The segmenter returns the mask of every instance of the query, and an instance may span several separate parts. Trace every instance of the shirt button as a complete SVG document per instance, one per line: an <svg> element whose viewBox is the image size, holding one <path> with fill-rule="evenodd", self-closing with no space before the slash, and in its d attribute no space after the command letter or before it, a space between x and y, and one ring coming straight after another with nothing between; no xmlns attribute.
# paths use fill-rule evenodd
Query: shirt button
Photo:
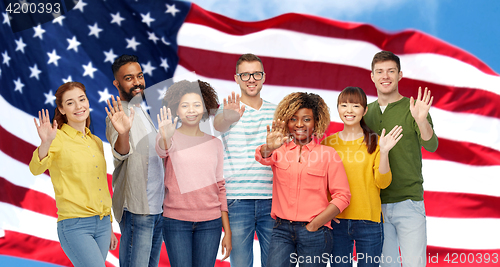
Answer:
<svg viewBox="0 0 500 267"><path fill-rule="evenodd" d="M99 179L99 177L96 178Z"/></svg>
<svg viewBox="0 0 500 267"><path fill-rule="evenodd" d="M98 166L95 167L98 168Z"/></svg>
<svg viewBox="0 0 500 267"><path fill-rule="evenodd" d="M95 157L95 155L92 156Z"/></svg>
<svg viewBox="0 0 500 267"><path fill-rule="evenodd" d="M101 191L101 189L98 190Z"/></svg>

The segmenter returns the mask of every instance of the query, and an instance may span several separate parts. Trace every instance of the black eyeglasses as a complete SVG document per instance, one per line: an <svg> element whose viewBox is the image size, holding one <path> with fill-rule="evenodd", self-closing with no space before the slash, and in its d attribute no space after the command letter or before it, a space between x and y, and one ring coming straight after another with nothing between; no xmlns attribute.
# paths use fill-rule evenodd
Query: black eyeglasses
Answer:
<svg viewBox="0 0 500 267"><path fill-rule="evenodd" d="M257 81L262 80L263 76L264 76L264 72L246 73L240 73L236 75L239 76L242 81L247 81L249 80L251 76Z"/></svg>

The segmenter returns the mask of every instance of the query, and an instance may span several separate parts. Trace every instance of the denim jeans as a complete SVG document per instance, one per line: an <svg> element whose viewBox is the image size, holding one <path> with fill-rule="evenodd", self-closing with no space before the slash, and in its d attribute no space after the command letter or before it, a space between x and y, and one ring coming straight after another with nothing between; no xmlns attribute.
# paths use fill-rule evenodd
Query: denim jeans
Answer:
<svg viewBox="0 0 500 267"><path fill-rule="evenodd" d="M332 266L342 266L344 267L353 266L353 255L354 240L356 243L357 266L362 267L378 267L381 260L381 256L384 237L383 228L383 224L367 220L361 220L339 219L340 223L338 224L332 221L333 235L333 247L332 254L333 258Z"/></svg>
<svg viewBox="0 0 500 267"><path fill-rule="evenodd" d="M125 210L122 216L121 222L119 223L121 234L119 253L119 257L120 267L157 267L159 263L162 241L162 214L148 215L134 214Z"/></svg>
<svg viewBox="0 0 500 267"><path fill-rule="evenodd" d="M297 262L301 266L326 266L329 261L330 254L332 247L332 231L327 227L323 226L314 232L309 232L306 228L307 222L291 222L277 218L272 234L267 266L278 267L283 267L296 266Z"/></svg>
<svg viewBox="0 0 500 267"><path fill-rule="evenodd" d="M228 199L228 211L229 219L232 235L232 250L230 256L230 261L231 267L253 267L253 261L254 257L253 252L254 238L256 233L260 244L261 266L266 267L266 265L273 226L275 221L270 215L272 203L272 199Z"/></svg>
<svg viewBox="0 0 500 267"><path fill-rule="evenodd" d="M99 216L93 216L91 217L66 219L62 220L57 223L57 230L60 243L63 250L75 267L104 267L110 244L111 230L110 216L105 216L101 221Z"/></svg>
<svg viewBox="0 0 500 267"><path fill-rule="evenodd" d="M396 266L400 267L402 262L404 267L419 267L426 266L426 249L427 243L425 205L423 201L418 201L406 200L401 202L386 204L382 204L382 210L384 217L384 243L382 252L384 259L384 263L380 263L382 267L391 267ZM401 251L401 258L399 258L399 253L398 246Z"/></svg>
<svg viewBox="0 0 500 267"><path fill-rule="evenodd" d="M222 220L219 218L214 220L198 222L184 221L163 217L163 235L171 267L213 267L215 264L222 231Z"/></svg>

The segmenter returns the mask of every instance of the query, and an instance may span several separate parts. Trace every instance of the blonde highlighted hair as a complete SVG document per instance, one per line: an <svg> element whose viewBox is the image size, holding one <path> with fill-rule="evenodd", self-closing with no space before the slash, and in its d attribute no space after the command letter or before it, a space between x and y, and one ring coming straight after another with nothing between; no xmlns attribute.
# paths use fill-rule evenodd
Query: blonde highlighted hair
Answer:
<svg viewBox="0 0 500 267"><path fill-rule="evenodd" d="M296 92L285 96L281 102L278 105L275 112L274 120L278 120L288 122L299 109L306 108L311 109L313 112L315 124L314 125L314 133L318 138L322 138L330 123L330 113L329 108L323 99L319 95L311 93ZM290 133L288 127L284 127L283 135L289 135Z"/></svg>

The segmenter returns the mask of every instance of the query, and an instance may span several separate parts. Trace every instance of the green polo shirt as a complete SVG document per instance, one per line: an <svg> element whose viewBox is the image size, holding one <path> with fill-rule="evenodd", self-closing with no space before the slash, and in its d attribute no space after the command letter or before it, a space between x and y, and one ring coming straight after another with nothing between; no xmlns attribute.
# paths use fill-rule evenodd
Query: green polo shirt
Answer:
<svg viewBox="0 0 500 267"><path fill-rule="evenodd" d="M401 100L388 104L383 114L377 100L368 105L368 111L364 117L365 121L370 128L380 135L384 127L388 133L395 125L399 125L403 127L403 138L389 151L389 159L392 176L392 183L385 189L381 190L381 200L383 204L400 202L409 199L416 201L423 200L422 154L421 149L422 145L427 151L434 152L438 146L438 139L435 132L430 140L426 141L422 140L418 126L411 114L409 107L410 103L410 99L404 96ZM429 113L427 119L432 127L434 127Z"/></svg>

